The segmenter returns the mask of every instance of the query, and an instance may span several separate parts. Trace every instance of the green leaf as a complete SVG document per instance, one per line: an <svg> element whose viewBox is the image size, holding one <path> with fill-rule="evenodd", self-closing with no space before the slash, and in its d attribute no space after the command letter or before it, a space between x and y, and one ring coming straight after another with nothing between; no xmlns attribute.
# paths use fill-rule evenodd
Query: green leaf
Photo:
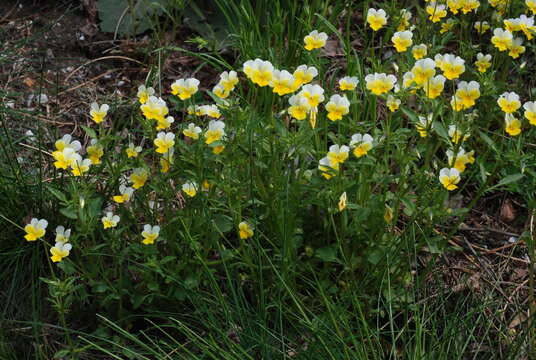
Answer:
<svg viewBox="0 0 536 360"><path fill-rule="evenodd" d="M87 126L81 125L81 126L88 136L92 138L92 139L96 139L97 137L96 132L92 129Z"/></svg>
<svg viewBox="0 0 536 360"><path fill-rule="evenodd" d="M100 27L103 32L115 33L116 32L123 35L134 35L142 33L150 29L153 25L153 20L155 15L159 15L163 12L156 4L165 4L166 0L101 0L97 0L97 8L99 15L100 23Z"/></svg>
<svg viewBox="0 0 536 360"><path fill-rule="evenodd" d="M78 218L77 213L73 208L73 206L68 206L70 207L62 208L59 210L61 214L62 214L66 217L75 220Z"/></svg>
<svg viewBox="0 0 536 360"><path fill-rule="evenodd" d="M496 185L493 188L498 187L513 183L519 181L522 177L523 179L524 175L520 173L518 174L509 175L504 178Z"/></svg>
<svg viewBox="0 0 536 360"><path fill-rule="evenodd" d="M433 128L436 133L441 137L447 140L448 142L449 138L448 133L442 123L438 121L434 121L433 124Z"/></svg>
<svg viewBox="0 0 536 360"><path fill-rule="evenodd" d="M230 231L233 227L232 219L225 215L221 214L218 214L214 215L213 220L214 225L219 232L224 233Z"/></svg>
<svg viewBox="0 0 536 360"><path fill-rule="evenodd" d="M64 194L60 191L50 186L46 186L47 190L59 200L63 203L65 203L67 202L67 198L65 194Z"/></svg>
<svg viewBox="0 0 536 360"><path fill-rule="evenodd" d="M327 247L323 247L316 250L316 256L325 262L337 262L338 260L337 256L337 252L335 248L331 246L325 246Z"/></svg>

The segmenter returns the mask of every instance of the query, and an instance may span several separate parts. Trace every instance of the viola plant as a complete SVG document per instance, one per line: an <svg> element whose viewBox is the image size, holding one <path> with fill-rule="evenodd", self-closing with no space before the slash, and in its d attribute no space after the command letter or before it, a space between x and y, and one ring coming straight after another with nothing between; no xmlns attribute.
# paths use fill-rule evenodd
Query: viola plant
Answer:
<svg viewBox="0 0 536 360"><path fill-rule="evenodd" d="M40 149L49 157L52 180L46 185L57 202L45 216L56 229L56 238L46 231L48 220L33 218L23 227L22 239L47 243L53 265L95 286L94 297L122 311L187 300L193 293L236 281L256 294L246 301L261 302L275 295L286 298L286 286L296 286L307 295L318 281L325 288L327 296L351 296L350 284L367 277L367 288L377 289L384 279L375 269L388 269L389 279L399 289L388 297L402 303L410 301L415 272L403 260L422 249L439 254L451 239L438 235L437 226L455 229L482 195L491 190L507 186L522 186L525 174L535 174L529 165L534 163L522 140L533 136L536 123L535 92L505 78L531 76L535 46L534 2L507 7L507 1L458 1L429 1L409 9L366 8L360 16L360 48L352 42L353 30L349 20L345 34L322 17L301 26L282 45L300 47L291 63L287 53L266 50L253 59L239 53L236 66L229 65L219 56L206 56L217 69L212 79L182 73L180 78L161 85L157 78L135 84L127 101L99 105L100 99L91 104L83 134L65 134ZM97 276L111 267L121 289L115 289ZM339 43L344 61L334 62L331 43ZM121 126L118 119L128 113L129 126ZM303 300L320 307L316 300L303 295ZM231 293L219 289L218 297L231 297ZM260 280L269 291L254 289ZM452 205L460 197L463 205Z"/></svg>

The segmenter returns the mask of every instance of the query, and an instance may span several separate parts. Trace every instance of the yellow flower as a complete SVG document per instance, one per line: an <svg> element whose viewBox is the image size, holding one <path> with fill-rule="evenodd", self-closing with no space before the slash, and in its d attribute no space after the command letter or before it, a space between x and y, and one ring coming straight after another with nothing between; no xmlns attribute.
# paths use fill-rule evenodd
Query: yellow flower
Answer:
<svg viewBox="0 0 536 360"><path fill-rule="evenodd" d="M428 132L433 126L432 119L433 121L433 115L431 112L427 117L421 116L419 116L419 120L417 124L416 125L417 130L419 133L420 137L427 137L428 133Z"/></svg>
<svg viewBox="0 0 536 360"><path fill-rule="evenodd" d="M516 136L520 134L521 132L521 123L518 119L513 116L513 114L509 113L505 114L505 130L508 134L512 136Z"/></svg>
<svg viewBox="0 0 536 360"><path fill-rule="evenodd" d="M459 77L465 70L465 64L464 66L465 61L461 58L452 54L448 54L442 55L438 54L435 58L436 65L443 71L443 74L447 79L452 80Z"/></svg>
<svg viewBox="0 0 536 360"><path fill-rule="evenodd" d="M527 40L531 40L536 32L536 27L534 24L534 17L528 17L524 14L521 14L519 18L519 25L520 29L524 34L527 38Z"/></svg>
<svg viewBox="0 0 536 360"><path fill-rule="evenodd" d="M400 13L400 19L399 24L397 28L397 31L403 31L410 27L410 21L412 17L412 16L411 12L406 9L402 9Z"/></svg>
<svg viewBox="0 0 536 360"><path fill-rule="evenodd" d="M116 227L120 220L120 218L118 215L114 215L112 212L108 212L107 211L106 216L102 217L101 221L102 221L104 229L106 229Z"/></svg>
<svg viewBox="0 0 536 360"><path fill-rule="evenodd" d="M133 173L130 176L130 181L134 184L131 186L135 189L138 189L144 186L148 178L149 174L147 170L143 168L136 168L138 169L134 169Z"/></svg>
<svg viewBox="0 0 536 360"><path fill-rule="evenodd" d="M337 145L331 145L328 152L327 157L332 165L337 164L343 163L347 160L349 153L349 147L345 145L341 146Z"/></svg>
<svg viewBox="0 0 536 360"><path fill-rule="evenodd" d="M289 104L291 105L288 109L288 113L294 118L298 120L303 120L306 118L308 113L311 109L311 107L307 98L301 95L294 95L289 98Z"/></svg>
<svg viewBox="0 0 536 360"><path fill-rule="evenodd" d="M217 145L219 146L214 146L212 149L213 154L219 155L218 154L222 153L225 148L225 146L223 145Z"/></svg>
<svg viewBox="0 0 536 360"><path fill-rule="evenodd" d="M68 256L69 256L72 245L69 243L60 242L56 242L54 246L50 250L51 255L52 253L51 260L54 262L58 262L62 261L62 259Z"/></svg>
<svg viewBox="0 0 536 360"><path fill-rule="evenodd" d="M74 163L70 165L72 170L71 171L74 176L80 176L88 171L89 171L90 166L92 165L92 161L89 159L80 160L78 158Z"/></svg>
<svg viewBox="0 0 536 360"><path fill-rule="evenodd" d="M430 78L434 76L436 72L435 68L436 66L436 62L429 58L424 58L426 59L417 60L414 65L411 71L414 75L412 79L416 84L420 87L426 84Z"/></svg>
<svg viewBox="0 0 536 360"><path fill-rule="evenodd" d="M475 66L476 66L478 71L482 73L485 73L491 66L491 62L492 56L488 54L487 55L481 54L483 53L478 53L477 56L477 61L475 62Z"/></svg>
<svg viewBox="0 0 536 360"><path fill-rule="evenodd" d="M366 20L370 27L375 31L377 31L387 24L387 16L386 12L382 9L378 9L378 10L371 8L369 10L368 8L367 16Z"/></svg>
<svg viewBox="0 0 536 360"><path fill-rule="evenodd" d="M412 54L414 58L414 59L418 60L424 58L427 54L427 46L424 44L419 44L421 45L417 45L413 46L412 50Z"/></svg>
<svg viewBox="0 0 536 360"><path fill-rule="evenodd" d="M347 196L346 192L343 192L340 197L339 199L338 206L339 211L341 212L346 208L347 204Z"/></svg>
<svg viewBox="0 0 536 360"><path fill-rule="evenodd" d="M387 106L391 112L395 112L399 107L401 103L401 100L394 97L395 96L389 95L386 103Z"/></svg>
<svg viewBox="0 0 536 360"><path fill-rule="evenodd" d="M324 94L324 89L318 85L314 85L308 84L303 86L301 91L297 95L305 97L308 101L310 106L313 108L317 107L320 103L324 101L325 98L323 94Z"/></svg>
<svg viewBox="0 0 536 360"><path fill-rule="evenodd" d="M403 74L403 82L402 86L405 88L410 88L415 82L415 76L413 72L409 71ZM416 91L416 89L411 89L410 91L411 93L415 93Z"/></svg>
<svg viewBox="0 0 536 360"><path fill-rule="evenodd" d="M183 135L190 138L194 140L196 140L199 138L199 134L202 132L201 128L197 126L193 123L189 123L187 128L183 130Z"/></svg>
<svg viewBox="0 0 536 360"><path fill-rule="evenodd" d="M336 175L336 173L339 169L339 163L332 163L329 159L328 157L323 157L325 158L320 159L318 168L321 172L322 176L327 179L329 179Z"/></svg>
<svg viewBox="0 0 536 360"><path fill-rule="evenodd" d="M448 134L454 144L458 144L461 141L465 141L470 137L470 133L465 133L460 130L456 125L449 125Z"/></svg>
<svg viewBox="0 0 536 360"><path fill-rule="evenodd" d="M71 135L67 134L60 139L55 142L55 147L57 151L62 151L66 148L71 148L76 152L80 150L81 146L80 142L76 140L72 141L72 139Z"/></svg>
<svg viewBox="0 0 536 360"><path fill-rule="evenodd" d="M156 129L158 130L162 130L170 128L172 123L174 123L174 119L172 116L168 116L165 118L157 120L157 124Z"/></svg>
<svg viewBox="0 0 536 360"><path fill-rule="evenodd" d="M138 88L137 96L139 101L141 104L145 104L149 98L149 97L154 95L155 94L155 90L151 87L147 88L146 87L145 85L140 85Z"/></svg>
<svg viewBox="0 0 536 360"><path fill-rule="evenodd" d="M359 158L366 155L372 149L373 145L373 138L368 134L362 134L357 133L352 135L350 143L350 147L354 148L353 153L355 156Z"/></svg>
<svg viewBox="0 0 536 360"><path fill-rule="evenodd" d="M71 233L71 229L67 229L67 231L63 226L59 225L61 226L57 226L56 230L56 234L55 241L58 242L62 242L64 243L69 242L70 237Z"/></svg>
<svg viewBox="0 0 536 360"><path fill-rule="evenodd" d="M443 75L438 75L436 76L428 79L423 88L425 93L428 98L432 99L436 98L441 94L444 89L444 86L446 79Z"/></svg>
<svg viewBox="0 0 536 360"><path fill-rule="evenodd" d="M43 219L32 218L30 223L25 226L24 229L26 233L26 235L24 236L27 241L35 241L45 235L48 224L47 220Z"/></svg>
<svg viewBox="0 0 536 360"><path fill-rule="evenodd" d="M311 31L308 35L304 37L304 44L305 49L309 51L320 48L324 47L326 43L326 41L328 37L326 33L322 32L320 32L320 33L316 30Z"/></svg>
<svg viewBox="0 0 536 360"><path fill-rule="evenodd" d="M524 110L525 108L524 117L528 119L530 124L532 125L536 125L536 102L526 102L523 106Z"/></svg>
<svg viewBox="0 0 536 360"><path fill-rule="evenodd" d="M138 155L142 150L141 146L136 146L132 143L129 143L129 144L125 151L126 151L127 155L128 158L135 157L139 156Z"/></svg>
<svg viewBox="0 0 536 360"><path fill-rule="evenodd" d="M426 8L426 12L427 12L429 16L429 20L430 20L435 23L438 22L447 15L446 6L441 4L437 4L436 2L431 2Z"/></svg>
<svg viewBox="0 0 536 360"><path fill-rule="evenodd" d="M100 145L96 139L92 139L91 141L91 145L87 147L86 151L87 151L88 158L91 160L92 164L96 165L101 163L101 160L100 160L104 153L102 145Z"/></svg>
<svg viewBox="0 0 536 360"><path fill-rule="evenodd" d="M160 98L154 96L150 96L146 103L140 106L141 111L147 120L151 120L151 119L159 121L164 121L165 117L170 112L164 100Z"/></svg>
<svg viewBox="0 0 536 360"><path fill-rule="evenodd" d="M179 79L174 82L171 86L172 91L170 92L174 95L178 96L181 100L185 100L191 98L198 90L199 80L192 78L186 79Z"/></svg>
<svg viewBox="0 0 536 360"><path fill-rule="evenodd" d="M142 243L146 245L153 244L154 244L155 240L159 237L160 227L156 225L152 226L148 224L146 224L145 226L144 224L144 229L141 234L143 238Z"/></svg>
<svg viewBox="0 0 536 360"><path fill-rule="evenodd" d="M511 19L507 19L503 20L504 26L505 24L505 29L511 32L512 33L517 31L521 31L521 23L519 18L509 18Z"/></svg>
<svg viewBox="0 0 536 360"><path fill-rule="evenodd" d="M447 0L447 5L449 9L453 14L457 14L462 7L463 5L462 3L466 0Z"/></svg>
<svg viewBox="0 0 536 360"><path fill-rule="evenodd" d="M383 73L373 73L375 74L370 74L365 77L366 85L367 89L371 91L374 95L380 95L389 91L395 86L397 80L394 75L387 75Z"/></svg>
<svg viewBox="0 0 536 360"><path fill-rule="evenodd" d="M464 14L466 14L473 10L475 10L480 6L480 2L477 0L465 0L461 1L461 9Z"/></svg>
<svg viewBox="0 0 536 360"><path fill-rule="evenodd" d="M349 90L347 91L351 91L355 90L359 81L357 77L352 77L346 76L342 78L338 82L340 90L344 91Z"/></svg>
<svg viewBox="0 0 536 360"><path fill-rule="evenodd" d="M222 115L221 114L217 106L213 104L211 105L203 105L198 107L196 113L196 115L204 115L208 116L212 118L218 118Z"/></svg>
<svg viewBox="0 0 536 360"><path fill-rule="evenodd" d="M481 21L476 21L473 26L476 31L480 34L483 34L487 32L490 28L490 26L488 22L484 21L480 22Z"/></svg>
<svg viewBox="0 0 536 360"><path fill-rule="evenodd" d="M386 204L385 207L384 216L383 216L386 223L390 224L393 218L393 211L391 207Z"/></svg>
<svg viewBox="0 0 536 360"><path fill-rule="evenodd" d="M229 71L231 72L224 71L221 75L220 73L220 78L219 85L220 85L228 92L232 91L238 82L238 79L236 71Z"/></svg>
<svg viewBox="0 0 536 360"><path fill-rule="evenodd" d="M167 152L170 148L174 146L175 142L174 140L175 136L173 133L169 132L165 133L166 132L159 132L156 139L154 141L154 145L157 147L155 151L162 154Z"/></svg>
<svg viewBox="0 0 536 360"><path fill-rule="evenodd" d="M440 170L439 180L442 185L448 190L451 191L457 189L458 187L457 185L460 181L461 180L459 171L457 169L453 168L444 168Z"/></svg>
<svg viewBox="0 0 536 360"><path fill-rule="evenodd" d="M162 158L160 159L161 171L162 173L166 173L169 171L170 167L174 162L174 148L170 148L167 153L162 154Z"/></svg>
<svg viewBox="0 0 536 360"><path fill-rule="evenodd" d="M314 67L309 67L306 65L301 65L296 68L296 69L293 74L294 80L294 88L296 89L305 84L310 83L313 79L315 77L318 75L318 70Z"/></svg>
<svg viewBox="0 0 536 360"><path fill-rule="evenodd" d="M500 28L496 28L494 31L494 35L491 40L492 44L500 51L505 51L509 49L513 42L513 37L511 32L507 30L504 30Z"/></svg>
<svg viewBox="0 0 536 360"><path fill-rule="evenodd" d="M230 91L226 90L225 89L221 84L216 84L212 90L212 92L218 97L224 99L228 97L230 93Z"/></svg>
<svg viewBox="0 0 536 360"><path fill-rule="evenodd" d="M475 160L474 155L474 151L468 152L467 154L463 148L459 148L458 152L455 156L453 150L447 150L446 155L447 153L448 161L449 165L453 167L461 173L465 171L467 164L472 164Z"/></svg>
<svg viewBox="0 0 536 360"><path fill-rule="evenodd" d="M516 111L521 107L521 103L519 99L519 95L518 95L514 92L506 92L501 95L497 101L498 104L503 112L510 114Z"/></svg>
<svg viewBox="0 0 536 360"><path fill-rule="evenodd" d="M447 19L446 22L442 23L441 26L440 32L441 34L447 32L451 30L455 23L456 22L452 19Z"/></svg>
<svg viewBox="0 0 536 360"><path fill-rule="evenodd" d="M350 103L346 97L336 94L331 97L329 101L325 107L328 112L327 116L331 121L341 120L343 116L349 113L349 109Z"/></svg>
<svg viewBox="0 0 536 360"><path fill-rule="evenodd" d="M57 169L64 169L64 170L73 165L77 162L81 162L82 160L81 156L71 147L66 147L61 151L55 151L51 154L55 160L54 165Z"/></svg>
<svg viewBox="0 0 536 360"><path fill-rule="evenodd" d="M397 52L404 52L411 46L413 42L412 41L413 34L410 30L407 30L403 31L395 32L391 39L395 48Z"/></svg>
<svg viewBox="0 0 536 360"><path fill-rule="evenodd" d="M98 124L102 122L105 118L109 109L109 107L107 104L103 104L99 106L98 103L94 102L91 104L90 111L90 115L93 121Z"/></svg>
<svg viewBox="0 0 536 360"><path fill-rule="evenodd" d="M262 87L269 85L272 79L274 68L272 64L268 61L264 61L260 59L253 60L249 60L244 63L244 71L247 77L254 83Z"/></svg>
<svg viewBox="0 0 536 360"><path fill-rule="evenodd" d="M187 182L182 185L182 191L190 197L195 197L197 193L197 184L193 182Z"/></svg>
<svg viewBox="0 0 536 360"><path fill-rule="evenodd" d="M113 200L117 203L123 203L128 202L131 198L134 191L135 190L131 187L126 187L125 185L121 184L119 188L120 195L117 195L113 196Z"/></svg>
<svg viewBox="0 0 536 360"><path fill-rule="evenodd" d="M525 0L525 3L526 5L532 13L534 15L536 15L536 0Z"/></svg>
<svg viewBox="0 0 536 360"><path fill-rule="evenodd" d="M292 74L285 70L275 70L272 77L271 81L269 85L273 88L273 92L281 96L294 92L296 88L294 87L295 80Z"/></svg>
<svg viewBox="0 0 536 360"><path fill-rule="evenodd" d="M508 49L509 51L508 55L513 58L516 59L522 54L526 51L526 49L522 44L522 39L520 38L517 38L513 39L512 43Z"/></svg>
<svg viewBox="0 0 536 360"><path fill-rule="evenodd" d="M475 81L471 81L468 83L462 80L458 85L457 90L455 94L455 99L456 103L455 107L461 107L461 109L467 109L475 105L475 101L480 97L480 87L479 83Z"/></svg>
<svg viewBox="0 0 536 360"><path fill-rule="evenodd" d="M207 131L205 133L205 143L208 144L221 140L225 134L224 127L225 129L225 123L221 121L210 120Z"/></svg>
<svg viewBox="0 0 536 360"><path fill-rule="evenodd" d="M253 228L249 223L243 221L241 222L240 222L238 226L239 234L240 239L247 239L252 237L254 233Z"/></svg>

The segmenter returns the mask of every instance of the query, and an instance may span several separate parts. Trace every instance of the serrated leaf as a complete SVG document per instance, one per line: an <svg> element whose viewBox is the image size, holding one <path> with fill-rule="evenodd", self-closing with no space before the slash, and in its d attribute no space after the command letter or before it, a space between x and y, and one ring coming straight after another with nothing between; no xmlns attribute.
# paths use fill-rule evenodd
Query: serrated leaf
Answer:
<svg viewBox="0 0 536 360"><path fill-rule="evenodd" d="M96 132L92 129L87 126L83 125L81 125L82 128L90 138L95 139L97 138Z"/></svg>

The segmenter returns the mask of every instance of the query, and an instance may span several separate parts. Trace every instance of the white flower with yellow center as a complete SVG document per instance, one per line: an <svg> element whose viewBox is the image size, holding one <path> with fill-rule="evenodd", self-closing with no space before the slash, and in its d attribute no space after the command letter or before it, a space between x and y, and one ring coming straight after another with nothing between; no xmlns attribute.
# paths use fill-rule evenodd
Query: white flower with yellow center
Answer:
<svg viewBox="0 0 536 360"><path fill-rule="evenodd" d="M440 183L448 190L451 191L457 189L458 187L457 185L460 181L461 180L459 171L457 169L453 168L444 168L440 170L439 179Z"/></svg>
<svg viewBox="0 0 536 360"><path fill-rule="evenodd" d="M443 75L436 75L435 77L429 78L425 84L424 83L423 89L426 96L431 99L437 98L443 92L446 79Z"/></svg>
<svg viewBox="0 0 536 360"><path fill-rule="evenodd" d="M337 145L331 145L328 152L327 157L332 165L343 163L348 158L349 154L349 147L345 145L341 146Z"/></svg>
<svg viewBox="0 0 536 360"><path fill-rule="evenodd" d="M367 89L371 91L374 95L380 95L385 93L393 89L397 81L396 77L393 75L388 75L384 73L373 73L375 74L370 74L365 77L366 85Z"/></svg>
<svg viewBox="0 0 536 360"><path fill-rule="evenodd" d="M163 121L169 112L168 108L165 101L161 98L156 97L154 96L150 96L146 103L142 104L140 108L144 116L148 120L152 120Z"/></svg>
<svg viewBox="0 0 536 360"><path fill-rule="evenodd" d="M204 135L205 137L205 142L207 145L220 140L224 137L225 133L225 123L221 121L217 120L211 120L208 125L208 128Z"/></svg>
<svg viewBox="0 0 536 360"><path fill-rule="evenodd" d="M427 48L426 44L420 44L412 47L412 53L413 57L417 60L424 58L427 54Z"/></svg>
<svg viewBox="0 0 536 360"><path fill-rule="evenodd" d="M149 97L154 95L155 94L155 90L151 87L148 88L144 85L140 85L138 88L137 96L140 103L143 104L149 99Z"/></svg>
<svg viewBox="0 0 536 360"><path fill-rule="evenodd" d="M190 139L196 140L199 138L199 134L202 132L201 128L197 126L193 123L189 123L187 128L183 130L183 134L187 137L192 138Z"/></svg>
<svg viewBox="0 0 536 360"><path fill-rule="evenodd" d="M71 235L71 229L65 229L65 227L60 225L61 226L57 226L56 231L55 243L56 242L61 242L65 243L70 241L69 240Z"/></svg>
<svg viewBox="0 0 536 360"><path fill-rule="evenodd" d="M491 39L492 44L500 51L505 51L509 49L513 42L513 36L511 32L507 30L504 30L500 28L496 28L495 30L494 28L494 35Z"/></svg>
<svg viewBox="0 0 536 360"><path fill-rule="evenodd" d="M93 121L98 124L102 122L105 118L109 109L109 105L105 104L103 104L99 106L99 104L95 102L93 102L90 107L90 115Z"/></svg>
<svg viewBox="0 0 536 360"><path fill-rule="evenodd" d="M416 61L411 71L414 74L413 81L420 87L424 86L429 79L433 77L436 73L436 62L430 58L421 59Z"/></svg>
<svg viewBox="0 0 536 360"><path fill-rule="evenodd" d="M370 8L369 10L368 8L366 20L370 27L375 31L377 31L386 25L388 17L386 13L383 9L379 9L377 10L373 8Z"/></svg>
<svg viewBox="0 0 536 360"><path fill-rule="evenodd" d="M318 74L318 70L314 67L308 67L308 66L304 64L297 67L293 74L294 80L294 88L296 89L305 84L307 84L311 82Z"/></svg>
<svg viewBox="0 0 536 360"><path fill-rule="evenodd" d="M302 87L302 89L298 95L305 97L309 102L310 106L314 108L318 106L319 104L325 100L324 93L324 89L318 85L314 84L316 85L307 84Z"/></svg>
<svg viewBox="0 0 536 360"><path fill-rule="evenodd" d="M158 120L157 123L156 129L158 130L162 130L170 128L172 123L174 123L175 119L171 116L167 116L167 117L161 120Z"/></svg>
<svg viewBox="0 0 536 360"><path fill-rule="evenodd" d="M294 84L295 80L292 74L291 74L286 70L274 70L270 85L273 89L273 92L281 96L291 93L295 90Z"/></svg>
<svg viewBox="0 0 536 360"><path fill-rule="evenodd" d="M160 227L156 225L152 226L148 224L145 224L143 230L141 234L143 238L142 243L146 245L154 244L155 240L159 237Z"/></svg>
<svg viewBox="0 0 536 360"><path fill-rule="evenodd" d="M65 257L69 256L72 245L69 243L60 242L56 242L54 246L50 249L50 253L52 254L51 259L54 262L58 262L62 261Z"/></svg>
<svg viewBox="0 0 536 360"><path fill-rule="evenodd" d="M391 40L397 52L405 52L413 43L412 39L413 35L412 31L407 30L403 31L395 32L391 39Z"/></svg>
<svg viewBox="0 0 536 360"><path fill-rule="evenodd" d="M224 71L221 75L220 73L220 78L219 85L220 85L228 92L232 91L238 82L238 78L237 73L236 71Z"/></svg>
<svg viewBox="0 0 536 360"><path fill-rule="evenodd" d="M107 212L106 214L101 220L103 224L104 229L106 229L116 227L120 220L120 217L117 215L115 215L111 212Z"/></svg>
<svg viewBox="0 0 536 360"><path fill-rule="evenodd" d="M332 95L329 101L325 106L326 110L328 113L327 117L332 121L341 120L343 116L349 113L350 102L345 96L341 96L337 94Z"/></svg>
<svg viewBox="0 0 536 360"><path fill-rule="evenodd" d="M480 73L484 73L490 68L492 64L491 63L492 56L489 54L485 55L481 53L477 53L477 60L475 61L475 65Z"/></svg>
<svg viewBox="0 0 536 360"><path fill-rule="evenodd" d="M316 49L321 48L325 45L328 37L326 33L322 32L318 32L317 30L312 30L308 35L304 37L304 48L309 51Z"/></svg>
<svg viewBox="0 0 536 360"><path fill-rule="evenodd" d="M311 109L311 105L310 105L308 100L305 96L299 95L294 95L289 98L289 102L290 106L288 112L291 116L297 120L304 120Z"/></svg>
<svg viewBox="0 0 536 360"><path fill-rule="evenodd" d="M502 94L501 94L497 102L503 112L508 114L512 113L516 111L521 107L521 103L519 97L519 95L514 92L506 92Z"/></svg>
<svg viewBox="0 0 536 360"><path fill-rule="evenodd" d="M134 188L125 186L126 185L122 184L119 187L119 191L120 195L117 195L113 196L113 200L117 203L123 203L128 202L131 198L134 192Z"/></svg>
<svg viewBox="0 0 536 360"><path fill-rule="evenodd" d="M353 134L351 138L350 145L353 149L353 154L358 158L368 154L367 153L373 148L373 139L371 135L367 134L361 134Z"/></svg>
<svg viewBox="0 0 536 360"><path fill-rule="evenodd" d="M339 85L340 90L345 91L351 91L355 90L359 82L358 78L356 77L344 76L346 77L341 78L338 83Z"/></svg>
<svg viewBox="0 0 536 360"><path fill-rule="evenodd" d="M524 117L528 119L530 124L532 125L536 125L536 102L527 102L523 105L524 111Z"/></svg>
<svg viewBox="0 0 536 360"><path fill-rule="evenodd" d="M195 197L198 188L196 183L194 182L187 182L182 185L182 191L187 195L190 197Z"/></svg>
<svg viewBox="0 0 536 360"><path fill-rule="evenodd" d="M175 140L175 134L174 134L170 132L160 132L157 134L157 138L153 141L155 146L157 147L155 151L162 154L166 152L172 147L173 147L175 143L174 138Z"/></svg>
<svg viewBox="0 0 536 360"><path fill-rule="evenodd" d="M194 78L189 78L187 79L179 79L174 82L171 86L172 94L178 96L181 100L185 100L191 98L198 90L198 88L200 81Z"/></svg>

